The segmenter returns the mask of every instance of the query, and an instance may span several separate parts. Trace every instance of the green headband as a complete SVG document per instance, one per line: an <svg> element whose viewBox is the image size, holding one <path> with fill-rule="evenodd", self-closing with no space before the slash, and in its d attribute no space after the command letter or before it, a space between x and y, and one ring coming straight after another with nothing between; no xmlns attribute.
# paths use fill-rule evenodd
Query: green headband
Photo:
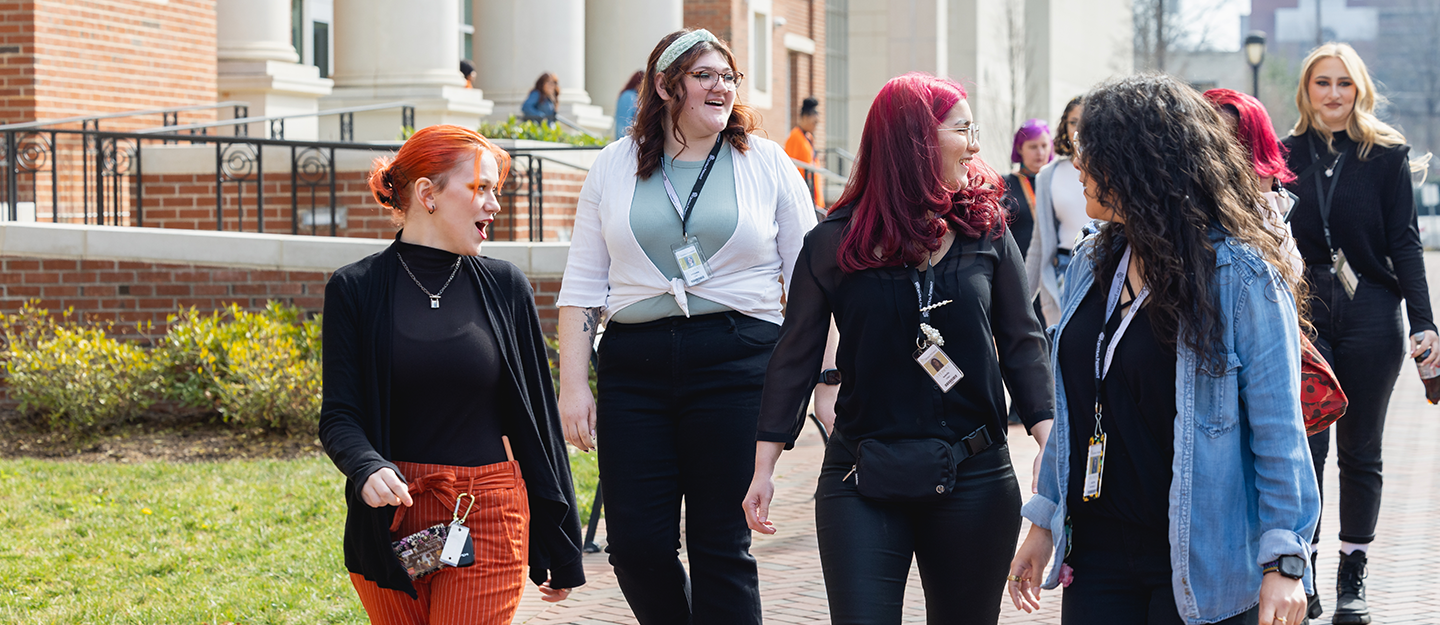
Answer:
<svg viewBox="0 0 1440 625"><path fill-rule="evenodd" d="M698 29L687 33L678 38L665 49L656 65L656 72L664 72L675 60L700 42L718 43L718 39L706 29Z"/></svg>

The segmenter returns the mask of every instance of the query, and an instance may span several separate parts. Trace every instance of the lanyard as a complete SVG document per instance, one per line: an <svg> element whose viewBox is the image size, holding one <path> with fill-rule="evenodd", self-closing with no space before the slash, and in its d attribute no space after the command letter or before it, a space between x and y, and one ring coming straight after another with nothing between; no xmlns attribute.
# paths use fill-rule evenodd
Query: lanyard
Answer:
<svg viewBox="0 0 1440 625"><path fill-rule="evenodd" d="M1339 154L1325 172L1325 177L1330 179L1328 193L1324 188L1318 175L1314 177L1324 234L1327 245L1327 250L1331 252L1332 262L1336 257L1335 247L1332 242L1329 221L1334 192L1338 185L1339 175L1343 167L1344 159L1349 149ZM1319 157L1314 144L1313 134L1309 138L1310 152L1312 156L1312 163L1319 163Z"/></svg>
<svg viewBox="0 0 1440 625"><path fill-rule="evenodd" d="M917 345L922 345L926 342L927 338L923 328L930 325L930 310L939 307L934 305L934 274L936 269L932 263L925 273L924 282L925 295L922 296L921 280L916 268L910 266L909 271L912 283L916 291L920 306L920 322L921 326L917 331Z"/></svg>
<svg viewBox="0 0 1440 625"><path fill-rule="evenodd" d="M1035 191L1032 182L1023 172L1018 174L1018 178L1028 206L1033 218L1036 212L1035 203L1036 205Z"/></svg>
<svg viewBox="0 0 1440 625"><path fill-rule="evenodd" d="M1138 311L1150 292L1147 285L1135 297L1116 330L1115 334L1106 347L1106 335L1103 325L1097 341L1095 364L1096 394L1095 414L1097 435L1103 432L1101 425L1103 379L1108 373L1117 345ZM1107 324L1117 308L1121 291L1126 283L1131 256L1131 248L1127 246L1113 277L1106 304L1105 323Z"/></svg>
<svg viewBox="0 0 1440 625"><path fill-rule="evenodd" d="M701 168L698 176L687 201L682 208L679 198L663 166L663 156L661 171L665 189L670 200L682 219L682 233L688 240L688 220L723 144L723 133L717 139L715 144Z"/></svg>

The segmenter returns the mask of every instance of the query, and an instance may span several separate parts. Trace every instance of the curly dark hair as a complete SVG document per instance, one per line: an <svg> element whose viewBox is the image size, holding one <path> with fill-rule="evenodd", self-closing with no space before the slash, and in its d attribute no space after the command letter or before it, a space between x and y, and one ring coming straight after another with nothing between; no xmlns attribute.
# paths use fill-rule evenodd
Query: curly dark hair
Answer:
<svg viewBox="0 0 1440 625"><path fill-rule="evenodd" d="M1224 330L1214 283L1216 253L1208 233L1212 226L1256 249L1300 302L1304 302L1303 281L1289 262L1282 235L1268 227L1261 209L1264 203L1252 165L1215 109L1194 89L1167 75L1151 73L1108 81L1085 95L1077 149L1077 165L1088 176L1101 205L1123 217L1124 224L1111 222L1101 227L1095 247L1096 281L1110 280L1128 243L1143 262L1141 272L1151 292L1148 309L1156 340L1174 347L1177 335L1200 356L1204 371L1222 371L1225 365Z"/></svg>
<svg viewBox="0 0 1440 625"><path fill-rule="evenodd" d="M1076 129L1068 127L1067 121L1073 109L1083 104L1083 96L1076 96L1069 101L1064 108L1061 116L1055 127L1057 131L1053 139L1054 152L1056 156L1073 157L1075 148L1072 144L1072 136Z"/></svg>

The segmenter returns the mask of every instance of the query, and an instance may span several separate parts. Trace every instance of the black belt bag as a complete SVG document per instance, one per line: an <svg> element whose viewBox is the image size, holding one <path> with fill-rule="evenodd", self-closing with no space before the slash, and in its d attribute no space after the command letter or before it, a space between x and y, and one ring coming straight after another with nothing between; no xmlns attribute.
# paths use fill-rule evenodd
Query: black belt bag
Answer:
<svg viewBox="0 0 1440 625"><path fill-rule="evenodd" d="M857 446L852 471L859 494L871 500L895 502L923 502L937 500L947 496L955 487L958 465L965 460L988 449L993 442L986 428L981 427L954 444L937 438L886 440L864 438Z"/></svg>

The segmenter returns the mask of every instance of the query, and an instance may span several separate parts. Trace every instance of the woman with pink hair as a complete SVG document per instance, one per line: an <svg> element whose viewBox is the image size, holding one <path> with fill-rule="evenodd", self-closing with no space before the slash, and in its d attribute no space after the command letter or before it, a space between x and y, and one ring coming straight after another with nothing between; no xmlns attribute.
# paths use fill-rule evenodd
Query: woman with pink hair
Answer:
<svg viewBox="0 0 1440 625"><path fill-rule="evenodd" d="M1261 102L1249 95L1231 90L1218 88L1206 91L1202 96L1218 110L1234 132L1241 146L1250 155L1262 194L1269 209L1267 224L1284 238L1284 248L1292 266L1303 274L1304 264L1287 224L1288 213L1293 206L1293 196L1282 185L1293 183L1297 177L1289 169L1285 162L1286 151L1273 130L1271 119Z"/></svg>
<svg viewBox="0 0 1440 625"><path fill-rule="evenodd" d="M1020 496L1007 445L1005 386L1010 387L1026 427L1043 448L1054 411L1054 386L1046 354L1046 340L1032 309L1020 252L1005 224L1000 177L978 158L977 127L963 88L950 80L913 72L890 80L880 91L868 115L850 182L825 221L808 234L796 262L785 320L767 372L758 427L755 475L743 505L752 530L773 535L778 529L768 518L774 467L782 449L792 446L803 424L802 409L819 378L832 313L840 331L836 363L840 385L835 420L816 490L817 536L833 624L899 622L911 560L919 562L929 622L996 623L1000 614L998 601L1020 526Z"/></svg>

